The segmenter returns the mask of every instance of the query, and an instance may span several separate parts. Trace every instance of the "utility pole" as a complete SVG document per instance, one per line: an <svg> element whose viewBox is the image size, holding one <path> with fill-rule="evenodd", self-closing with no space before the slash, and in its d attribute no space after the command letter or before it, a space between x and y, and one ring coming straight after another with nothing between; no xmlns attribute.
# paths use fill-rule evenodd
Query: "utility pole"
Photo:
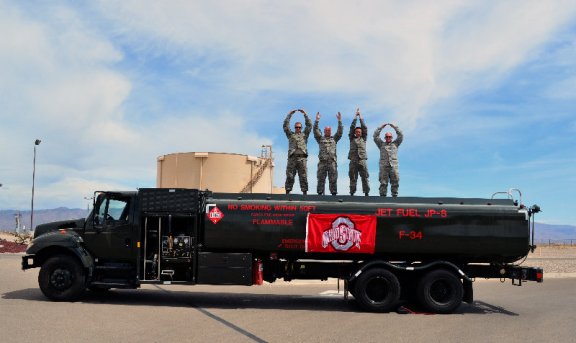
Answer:
<svg viewBox="0 0 576 343"><path fill-rule="evenodd" d="M31 209L31 219L30 230L33 231L34 229L33 223L34 205L34 200L35 180L35 174L36 154L36 147L41 143L41 139L36 139L34 143L34 148L33 169L32 188Z"/></svg>
<svg viewBox="0 0 576 343"><path fill-rule="evenodd" d="M85 200L87 200L87 212L89 215L90 211L90 202L95 198L93 197L84 197Z"/></svg>

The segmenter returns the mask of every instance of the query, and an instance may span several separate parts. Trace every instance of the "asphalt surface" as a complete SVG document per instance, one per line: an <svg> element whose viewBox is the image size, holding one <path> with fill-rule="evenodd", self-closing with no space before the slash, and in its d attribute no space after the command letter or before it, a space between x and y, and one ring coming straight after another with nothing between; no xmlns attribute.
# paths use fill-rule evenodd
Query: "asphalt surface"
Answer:
<svg viewBox="0 0 576 343"><path fill-rule="evenodd" d="M140 290L113 290L102 296L90 292L80 301L72 303L59 303L48 301L39 290L37 283L38 269L21 271L19 254L0 254L0 342L155 342L166 341L209 342L419 342L439 341L444 342L573 342L576 331L576 278L549 279L540 284L526 283L521 287L495 281L479 281L475 283L475 301L472 305L464 304L452 315L405 314L396 312L379 314L361 312L352 297L346 301L338 292L335 282L307 282L266 284L262 286L166 286L146 285ZM418 311L415 307L408 305L409 310Z"/></svg>

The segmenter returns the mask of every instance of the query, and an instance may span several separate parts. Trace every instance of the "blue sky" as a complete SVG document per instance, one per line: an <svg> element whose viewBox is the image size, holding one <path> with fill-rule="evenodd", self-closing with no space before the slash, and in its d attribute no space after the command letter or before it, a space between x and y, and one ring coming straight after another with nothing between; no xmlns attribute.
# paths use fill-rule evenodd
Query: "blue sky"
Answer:
<svg viewBox="0 0 576 343"><path fill-rule="evenodd" d="M575 197L576 193L576 1L312 1L92 1L80 5L75 1L0 1L0 98L2 122L0 129L0 209L30 209L34 139L41 138L36 165L35 208L84 207L93 190L155 187L157 156L176 152L207 151L259 155L262 144L272 144L275 155L275 186L284 185L287 142L282 130L283 117L292 109L303 108L311 115L321 112L321 126L336 126L336 112L341 111L346 129L359 106L371 133L381 123L394 122L404 131L405 139L400 148L400 196L490 197L494 192L520 188L525 205L539 204L543 210L536 220L547 223L576 225ZM339 144L339 193L348 194L348 142L345 137ZM378 193L378 150L371 140L368 147L372 196ZM312 191L316 184L317 143L310 138L309 181Z"/></svg>

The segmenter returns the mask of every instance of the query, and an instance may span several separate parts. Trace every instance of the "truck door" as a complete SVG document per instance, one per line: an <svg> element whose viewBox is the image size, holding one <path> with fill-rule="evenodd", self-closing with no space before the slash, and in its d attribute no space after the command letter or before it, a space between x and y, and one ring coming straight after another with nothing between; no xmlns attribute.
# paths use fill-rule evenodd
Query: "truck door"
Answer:
<svg viewBox="0 0 576 343"><path fill-rule="evenodd" d="M134 202L131 196L118 193L101 193L97 198L93 212L92 220L87 223L84 238L87 249L97 258L102 262L108 261L113 262L130 262L134 263L136 258L136 249L135 245L137 240L133 224L134 222Z"/></svg>

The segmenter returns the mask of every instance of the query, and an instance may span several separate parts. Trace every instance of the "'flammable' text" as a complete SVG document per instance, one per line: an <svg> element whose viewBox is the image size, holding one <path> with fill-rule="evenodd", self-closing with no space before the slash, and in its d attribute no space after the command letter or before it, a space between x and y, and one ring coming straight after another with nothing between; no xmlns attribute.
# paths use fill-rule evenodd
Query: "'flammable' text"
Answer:
<svg viewBox="0 0 576 343"><path fill-rule="evenodd" d="M292 226L293 224L293 220L291 219L252 219L252 224L255 225L273 225Z"/></svg>

